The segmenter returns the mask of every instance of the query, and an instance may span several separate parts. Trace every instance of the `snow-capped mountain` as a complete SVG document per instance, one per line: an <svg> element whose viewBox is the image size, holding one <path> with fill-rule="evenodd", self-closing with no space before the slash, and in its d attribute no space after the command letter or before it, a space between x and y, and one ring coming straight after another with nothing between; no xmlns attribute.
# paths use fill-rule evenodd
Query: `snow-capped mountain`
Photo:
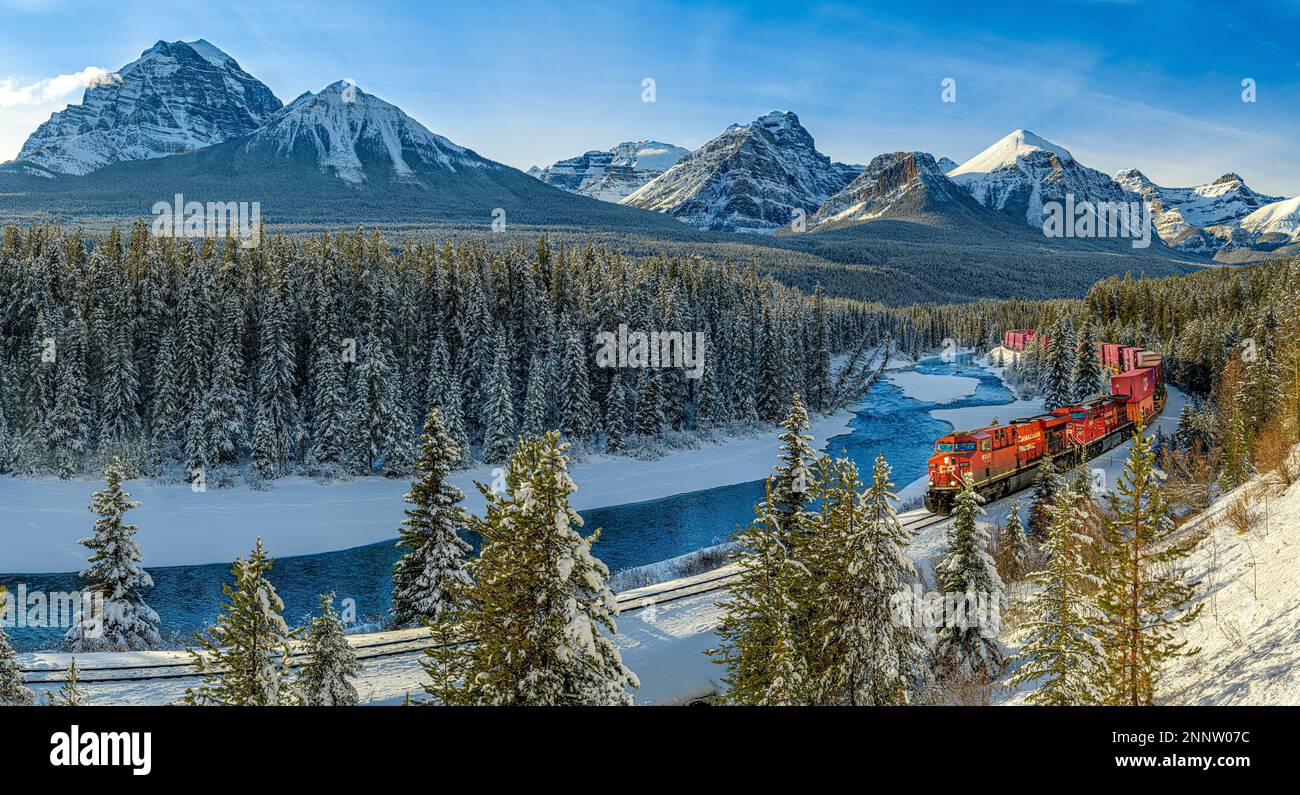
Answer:
<svg viewBox="0 0 1300 795"><path fill-rule="evenodd" d="M559 161L545 168L532 167L527 173L554 187L609 202L617 202L669 169L690 151L681 147L656 141L623 142L606 151L593 150L578 156Z"/></svg>
<svg viewBox="0 0 1300 795"><path fill-rule="evenodd" d="M791 111L774 111L744 125L733 125L703 146L685 156L664 173L623 199L620 204L666 213L697 228L722 231L769 233L790 222L796 208L811 214L832 195L844 188L858 173L855 167L834 162L816 150L812 137Z"/></svg>
<svg viewBox="0 0 1300 795"><path fill-rule="evenodd" d="M958 167L958 164L954 161L947 157L940 157L935 161L941 173L946 175Z"/></svg>
<svg viewBox="0 0 1300 795"><path fill-rule="evenodd" d="M1123 188L1106 174L1079 164L1066 149L1026 130L1019 128L946 174L983 206L1012 214L1032 226L1041 226L1044 217L1043 204L1049 201L1064 202L1066 194L1073 194L1075 202L1126 201L1132 199Z"/></svg>
<svg viewBox="0 0 1300 795"><path fill-rule="evenodd" d="M55 113L28 138L16 159L26 172L48 176L56 174L83 175L115 162L156 158L186 152L235 138L257 129L283 106L269 88L243 70L234 59L203 39L193 42L158 42L135 61L86 89L82 102Z"/></svg>
<svg viewBox="0 0 1300 795"><path fill-rule="evenodd" d="M826 200L817 211L807 218L807 230L831 229L880 218L907 218L926 213L942 212L978 206L964 190L944 175L940 164L932 155L922 152L893 152L876 156L849 185Z"/></svg>
<svg viewBox="0 0 1300 795"><path fill-rule="evenodd" d="M1281 200L1266 205L1251 213L1241 220L1238 225L1239 229L1249 235L1252 242L1261 245L1269 245L1291 243L1300 243L1300 196L1289 199Z"/></svg>
<svg viewBox="0 0 1300 795"><path fill-rule="evenodd" d="M349 183L361 183L374 176L388 176L397 180L418 179L418 173L434 170L447 172L496 166L473 152L431 132L395 106L363 91L352 83L339 81L314 94L308 91L278 112L269 123L252 134L241 146L247 152L269 153L283 157L310 157L322 171Z"/></svg>
<svg viewBox="0 0 1300 795"><path fill-rule="evenodd" d="M1127 190L1151 204L1156 232L1167 245L1188 253L1211 255L1234 239L1232 230L1248 216L1268 204L1280 201L1279 197L1263 195L1249 188L1238 174L1228 173L1210 183L1187 188L1170 188L1158 186L1137 169L1127 169L1116 173L1114 179Z"/></svg>

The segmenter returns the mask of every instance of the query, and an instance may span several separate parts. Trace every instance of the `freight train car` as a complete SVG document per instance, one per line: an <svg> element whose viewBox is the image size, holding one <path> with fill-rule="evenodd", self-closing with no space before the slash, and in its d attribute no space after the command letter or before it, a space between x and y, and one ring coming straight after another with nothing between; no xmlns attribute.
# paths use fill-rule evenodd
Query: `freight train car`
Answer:
<svg viewBox="0 0 1300 795"><path fill-rule="evenodd" d="M1072 465L1095 457L1115 447L1130 436L1139 423L1146 424L1163 409L1165 394L1161 356L1155 352L1111 343L1098 343L1094 352L1109 379L1109 394L1077 405L1059 408L1046 414L949 434L939 438L928 462L928 489L924 499L927 510L948 514L967 474L974 480L977 492L987 501L996 500L1032 485L1043 462ZM1005 342L1025 344L1036 336L1031 328L1007 331Z"/></svg>

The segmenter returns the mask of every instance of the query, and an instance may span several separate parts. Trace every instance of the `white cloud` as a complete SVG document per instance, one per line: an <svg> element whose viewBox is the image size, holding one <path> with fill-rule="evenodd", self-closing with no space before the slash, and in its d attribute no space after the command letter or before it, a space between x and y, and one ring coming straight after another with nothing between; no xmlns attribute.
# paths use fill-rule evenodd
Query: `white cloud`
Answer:
<svg viewBox="0 0 1300 795"><path fill-rule="evenodd" d="M0 78L0 108L22 107L32 107L65 103L73 95L89 86L121 80L120 76L99 67L90 66L74 74L67 74L25 83L15 78Z"/></svg>

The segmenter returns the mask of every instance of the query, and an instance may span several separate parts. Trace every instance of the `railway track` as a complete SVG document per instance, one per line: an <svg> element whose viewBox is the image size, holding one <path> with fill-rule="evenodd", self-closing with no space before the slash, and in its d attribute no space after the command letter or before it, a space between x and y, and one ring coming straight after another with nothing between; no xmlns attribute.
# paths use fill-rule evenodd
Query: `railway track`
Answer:
<svg viewBox="0 0 1300 795"><path fill-rule="evenodd" d="M733 563L704 573L622 592L616 595L617 614L622 616L697 596L724 590L740 573L739 565ZM78 685L89 685L203 678L204 674L196 672L187 652L167 652L176 656L176 661L78 668ZM425 629L411 629L384 633L383 639L364 634L347 636L359 662L423 653L434 646ZM919 509L898 514L902 527L917 532L945 522L949 518ZM67 671L57 668L19 668L25 684L61 684ZM291 651L288 660L291 667L299 665L308 656L303 651Z"/></svg>

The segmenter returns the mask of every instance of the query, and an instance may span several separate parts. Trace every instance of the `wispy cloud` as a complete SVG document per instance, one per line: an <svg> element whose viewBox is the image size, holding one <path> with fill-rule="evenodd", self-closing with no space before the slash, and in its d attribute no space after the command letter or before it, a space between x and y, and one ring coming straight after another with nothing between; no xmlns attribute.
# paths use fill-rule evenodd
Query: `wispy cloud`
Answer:
<svg viewBox="0 0 1300 795"><path fill-rule="evenodd" d="M120 80L119 76L99 67L91 66L72 74L59 75L54 77L25 82L18 78L0 78L0 107L8 108L17 107L34 107L64 103L78 92L90 86Z"/></svg>

